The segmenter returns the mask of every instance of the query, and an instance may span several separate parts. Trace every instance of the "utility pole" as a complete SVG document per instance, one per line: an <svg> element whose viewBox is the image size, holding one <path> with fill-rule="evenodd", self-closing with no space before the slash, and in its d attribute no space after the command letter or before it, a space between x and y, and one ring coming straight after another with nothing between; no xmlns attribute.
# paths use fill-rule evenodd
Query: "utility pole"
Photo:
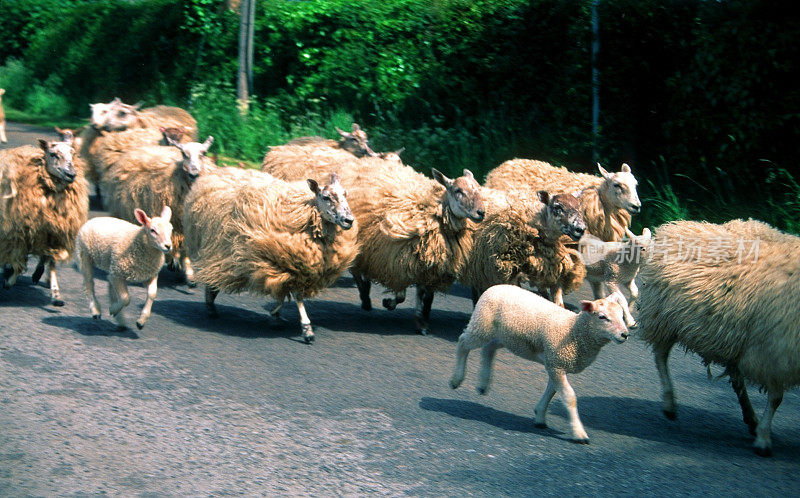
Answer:
<svg viewBox="0 0 800 498"><path fill-rule="evenodd" d="M249 97L253 82L253 45L255 13L255 4L254 0L241 0L240 9L239 57L238 62L237 87L237 98L239 102L239 110L242 115L247 114Z"/></svg>

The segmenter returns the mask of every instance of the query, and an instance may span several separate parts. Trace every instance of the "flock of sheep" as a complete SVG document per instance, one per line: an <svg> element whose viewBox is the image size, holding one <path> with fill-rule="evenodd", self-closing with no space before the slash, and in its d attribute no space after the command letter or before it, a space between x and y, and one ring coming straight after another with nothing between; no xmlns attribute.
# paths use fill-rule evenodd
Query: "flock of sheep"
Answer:
<svg viewBox="0 0 800 498"><path fill-rule="evenodd" d="M661 381L664 413L674 419L677 405L666 361L675 343L726 369L760 456L771 454L770 426L785 390L800 384L799 284L798 239L756 221L734 220L723 225L676 221L635 236L629 229L631 217L641 211L636 181L628 164L611 173L598 165L600 176L577 173L539 161L514 158L491 171L481 186L469 170L452 179L433 168L432 179L403 164L398 153L374 153L363 130L356 124L337 141L307 136L269 150L260 171L218 166L205 155L214 139L197 142L197 122L184 110L163 105L143 110L117 100L92 105L92 123L79 131L59 130L61 140L0 151L0 264L4 265L3 286L9 289L26 268L29 255L39 258L32 280L37 281L47 272L53 306L64 305L57 282L56 264L74 257L82 273L93 319L102 316L94 294L93 268L108 271L110 312L120 326L126 326L122 311L130 303L127 282L147 282L147 300L136 325L144 328L156 295L158 274L163 264L184 272L188 286L203 283L208 314L217 314L214 301L219 292L272 295L278 303L270 313L277 316L288 299L297 302L304 341L313 342L314 332L304 302L333 284L347 269L354 275L363 310L371 310L370 287L374 281L388 290L381 304L391 310L405 300L407 287L416 287L415 330L427 335L433 296L458 282L473 289L474 312L458 343L451 388L462 384L468 351L481 347L483 352L478 391L488 392L495 352L502 347L545 366L550 381L534 412L536 425L544 425L548 404L558 391L568 409L574 442L589 442L578 415L575 395L565 375L586 369L606 343L626 341L631 326L639 325L638 336L652 346ZM585 279L591 283L595 301L581 301L578 313L565 309L563 296L577 289ZM87 177L96 185L110 216L87 220L89 200ZM754 412L745 387L748 382L766 389L769 401L760 421ZM751 258L734 257L735 242L758 244ZM638 325L630 312L636 304ZM628 288L629 302L619 289Z"/></svg>

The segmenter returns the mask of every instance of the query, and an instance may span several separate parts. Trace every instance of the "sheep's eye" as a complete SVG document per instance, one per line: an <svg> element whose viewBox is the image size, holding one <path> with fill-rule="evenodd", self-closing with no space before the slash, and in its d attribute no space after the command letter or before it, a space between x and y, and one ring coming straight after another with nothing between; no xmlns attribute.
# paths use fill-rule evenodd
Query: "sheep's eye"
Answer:
<svg viewBox="0 0 800 498"><path fill-rule="evenodd" d="M615 184L614 186L617 190L622 191L623 189L622 185L620 184Z"/></svg>
<svg viewBox="0 0 800 498"><path fill-rule="evenodd" d="M604 314L600 314L598 315L601 320L610 321L610 319Z"/></svg>
<svg viewBox="0 0 800 498"><path fill-rule="evenodd" d="M157 234L157 230L153 228L150 229L152 230L150 230L152 234Z"/></svg>
<svg viewBox="0 0 800 498"><path fill-rule="evenodd" d="M454 191L454 194L459 197L460 197L464 196L464 192L462 189L458 188L457 187Z"/></svg>

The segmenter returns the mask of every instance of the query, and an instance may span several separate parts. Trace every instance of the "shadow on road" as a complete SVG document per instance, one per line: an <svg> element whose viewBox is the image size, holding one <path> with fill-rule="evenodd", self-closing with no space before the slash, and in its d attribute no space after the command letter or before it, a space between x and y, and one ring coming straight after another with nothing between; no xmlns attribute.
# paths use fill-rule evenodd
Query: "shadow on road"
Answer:
<svg viewBox="0 0 800 498"><path fill-rule="evenodd" d="M38 306L47 310L51 301L48 288L38 284L33 284L30 277L20 276L14 286L8 289L4 289L0 284L0 307L9 306Z"/></svg>
<svg viewBox="0 0 800 498"><path fill-rule="evenodd" d="M95 320L89 317L73 316L62 316L43 317L43 323L61 328L68 329L85 336L96 336L117 337L135 339L139 338L138 334L131 329L119 329L116 324L103 319L99 320Z"/></svg>

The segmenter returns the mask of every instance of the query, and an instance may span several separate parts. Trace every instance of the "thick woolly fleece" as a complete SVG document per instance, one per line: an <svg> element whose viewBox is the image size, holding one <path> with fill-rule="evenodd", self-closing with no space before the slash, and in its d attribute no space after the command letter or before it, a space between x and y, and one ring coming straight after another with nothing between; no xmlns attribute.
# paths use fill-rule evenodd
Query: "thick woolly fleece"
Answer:
<svg viewBox="0 0 800 498"><path fill-rule="evenodd" d="M306 182L288 183L261 172L234 168L220 168L198 179L186 199L184 206L185 243L196 269L196 280L226 293L248 292L259 295L273 295L280 301L290 293L304 297L312 297L332 284L351 264L358 252L357 225L346 231L322 219L315 204L315 199Z"/></svg>
<svg viewBox="0 0 800 498"><path fill-rule="evenodd" d="M74 249L75 236L82 225L86 222L88 211L87 185L80 167L76 164L76 178L71 184L50 175L45 168L44 153L40 147L24 146L0 151L0 264L10 264L19 272L25 271L28 255L52 257L56 262L69 259Z"/></svg>

